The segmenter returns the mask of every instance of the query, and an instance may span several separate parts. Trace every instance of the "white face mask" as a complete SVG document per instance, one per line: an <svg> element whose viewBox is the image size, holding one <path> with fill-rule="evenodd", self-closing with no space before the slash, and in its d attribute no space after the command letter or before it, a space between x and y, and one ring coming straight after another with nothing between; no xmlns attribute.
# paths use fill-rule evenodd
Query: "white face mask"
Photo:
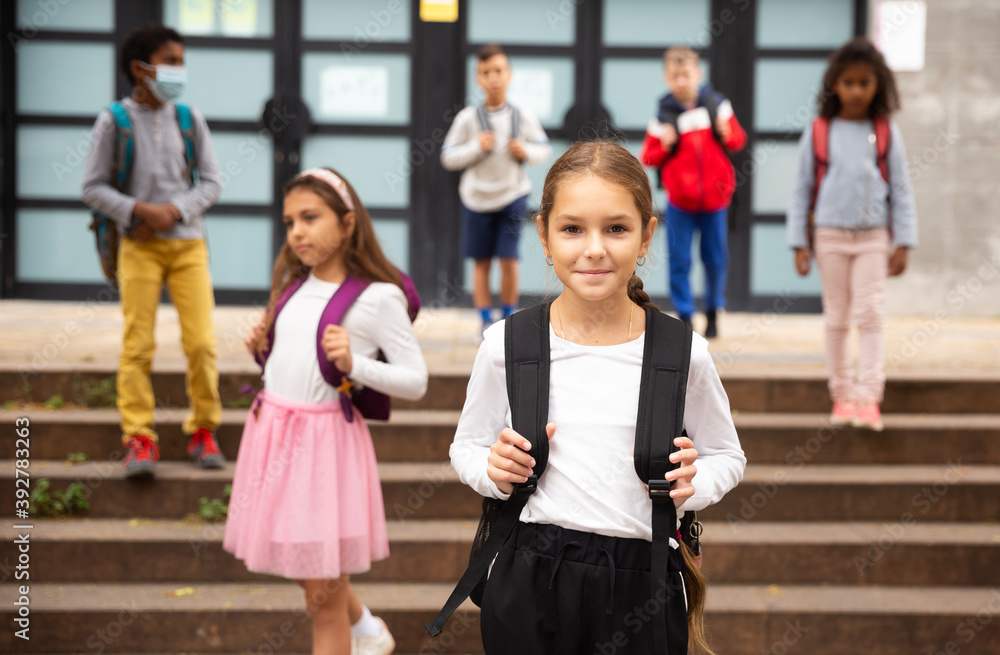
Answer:
<svg viewBox="0 0 1000 655"><path fill-rule="evenodd" d="M173 101L182 94L185 88L187 80L187 70L182 66L161 65L153 66L141 62L144 68L155 71L155 79L147 78L147 85L155 97L161 102Z"/></svg>

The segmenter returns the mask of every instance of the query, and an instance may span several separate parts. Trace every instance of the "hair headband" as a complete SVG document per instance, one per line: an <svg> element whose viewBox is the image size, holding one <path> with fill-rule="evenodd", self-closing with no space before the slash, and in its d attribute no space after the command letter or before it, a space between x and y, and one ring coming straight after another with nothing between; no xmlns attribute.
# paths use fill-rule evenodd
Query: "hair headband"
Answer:
<svg viewBox="0 0 1000 655"><path fill-rule="evenodd" d="M299 173L296 177L296 179L304 177L312 177L327 183L340 197L350 212L355 210L347 185L341 178L332 172L326 169L317 167L305 170Z"/></svg>

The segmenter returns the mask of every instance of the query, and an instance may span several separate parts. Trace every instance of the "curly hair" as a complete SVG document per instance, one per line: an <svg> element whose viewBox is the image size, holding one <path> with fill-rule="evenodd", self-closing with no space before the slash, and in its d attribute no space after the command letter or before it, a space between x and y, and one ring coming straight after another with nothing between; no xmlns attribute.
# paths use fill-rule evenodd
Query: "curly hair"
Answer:
<svg viewBox="0 0 1000 655"><path fill-rule="evenodd" d="M869 116L887 116L901 108L900 100L894 75L887 65L883 55L870 40L864 37L857 37L835 51L830 57L823 78L822 88L818 96L820 115L826 118L833 118L841 111L841 103L839 97L835 94L833 88L843 71L850 66L857 64L866 64L871 67L876 77L877 87L876 93L869 107Z"/></svg>
<svg viewBox="0 0 1000 655"><path fill-rule="evenodd" d="M184 43L183 37L176 31L159 23L147 23L132 31L125 39L122 45L120 63L121 69L131 84L135 85L135 80L131 72L131 61L136 60L148 63L153 54L166 43L171 42Z"/></svg>

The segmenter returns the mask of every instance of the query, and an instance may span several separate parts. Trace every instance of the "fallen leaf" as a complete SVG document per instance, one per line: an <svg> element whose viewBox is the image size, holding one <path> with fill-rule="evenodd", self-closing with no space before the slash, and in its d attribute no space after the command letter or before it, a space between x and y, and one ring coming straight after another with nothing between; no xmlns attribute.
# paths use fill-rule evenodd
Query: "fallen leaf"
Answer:
<svg viewBox="0 0 1000 655"><path fill-rule="evenodd" d="M190 587L185 587L171 591L166 594L169 597L177 597L193 595L196 593L194 588Z"/></svg>
<svg viewBox="0 0 1000 655"><path fill-rule="evenodd" d="M766 594L769 596L780 596L784 595L784 590L777 585L769 585L766 589Z"/></svg>

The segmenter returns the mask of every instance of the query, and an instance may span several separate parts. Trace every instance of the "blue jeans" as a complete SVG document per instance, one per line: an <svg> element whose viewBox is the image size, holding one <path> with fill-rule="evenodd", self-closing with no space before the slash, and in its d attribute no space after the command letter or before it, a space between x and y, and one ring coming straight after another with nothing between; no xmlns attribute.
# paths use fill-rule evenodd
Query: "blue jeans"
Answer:
<svg viewBox="0 0 1000 655"><path fill-rule="evenodd" d="M701 232L700 251L706 275L706 281L704 305L706 311L713 311L725 307L725 294L729 262L727 207L713 212L688 212L668 203L666 226L667 241L669 257L669 282L672 302L680 317L690 320L695 308L690 288L689 275L692 260L691 251L692 236L696 227Z"/></svg>

